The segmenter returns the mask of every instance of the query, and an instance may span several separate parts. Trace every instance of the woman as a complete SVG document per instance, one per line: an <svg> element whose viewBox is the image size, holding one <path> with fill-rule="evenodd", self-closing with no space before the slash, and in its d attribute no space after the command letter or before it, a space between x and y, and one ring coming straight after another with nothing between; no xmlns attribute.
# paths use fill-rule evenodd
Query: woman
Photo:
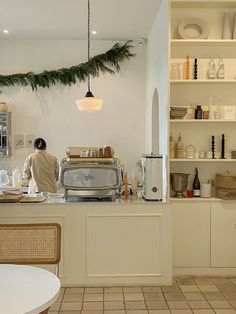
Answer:
<svg viewBox="0 0 236 314"><path fill-rule="evenodd" d="M29 188L28 193L31 194L38 192L49 192L53 193L57 192L57 187L56 182L58 174L58 165L57 158L46 151L46 141L42 138L36 138L34 142L34 147L35 151L26 158L24 165L24 176L29 179Z"/></svg>

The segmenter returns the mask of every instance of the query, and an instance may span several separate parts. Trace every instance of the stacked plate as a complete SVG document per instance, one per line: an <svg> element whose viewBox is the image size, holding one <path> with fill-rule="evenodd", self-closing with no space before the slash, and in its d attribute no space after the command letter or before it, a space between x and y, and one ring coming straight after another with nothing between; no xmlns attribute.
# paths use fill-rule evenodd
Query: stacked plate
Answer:
<svg viewBox="0 0 236 314"><path fill-rule="evenodd" d="M187 113L188 107L182 107L178 106L178 107L171 106L170 109L171 107L170 114L170 118L173 119L183 119L184 117Z"/></svg>

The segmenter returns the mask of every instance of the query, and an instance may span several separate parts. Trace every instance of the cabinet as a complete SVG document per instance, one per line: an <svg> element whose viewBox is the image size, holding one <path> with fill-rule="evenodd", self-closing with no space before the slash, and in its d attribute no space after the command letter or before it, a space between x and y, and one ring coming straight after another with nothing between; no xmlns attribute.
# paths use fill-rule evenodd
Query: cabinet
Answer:
<svg viewBox="0 0 236 314"><path fill-rule="evenodd" d="M11 113L9 112L0 112L0 157L9 156L11 155Z"/></svg>
<svg viewBox="0 0 236 314"><path fill-rule="evenodd" d="M211 263L212 267L236 267L236 249L235 251L236 243L236 208L235 204L212 204L211 223Z"/></svg>
<svg viewBox="0 0 236 314"><path fill-rule="evenodd" d="M225 11L232 12L232 20L236 5L236 1L177 1L171 0L171 7L170 57L170 64L173 62L179 62L181 66L181 76L180 80L169 80L170 100L170 106L185 106L192 103L204 106L209 104L210 95L212 96L214 105L220 108L223 117L224 106L236 106L236 40L221 40L223 20L223 15ZM236 159L231 159L231 151L236 149L236 138L234 135L236 131L236 115L235 118L230 120L183 120L170 120L169 126L176 143L178 135L180 132L185 146L191 144L195 146L198 153L211 151L211 137L215 135L215 153L220 156L221 146L221 135L224 134L226 139L225 143L226 159L170 159L170 172L178 172L189 173L189 189L193 179L194 167L198 166L200 181L205 182L215 177L215 173L219 171L234 170L236 165ZM200 18L208 22L209 28L209 34L207 39L180 39L177 30L179 23L188 17L195 18ZM217 68L219 58L223 58L225 66L225 79L221 80L217 79L213 80L206 79L206 75L207 67L210 56L212 54ZM186 56L190 56L190 79L187 80L183 79L183 66ZM195 58L198 59L198 80L193 80L193 63Z"/></svg>

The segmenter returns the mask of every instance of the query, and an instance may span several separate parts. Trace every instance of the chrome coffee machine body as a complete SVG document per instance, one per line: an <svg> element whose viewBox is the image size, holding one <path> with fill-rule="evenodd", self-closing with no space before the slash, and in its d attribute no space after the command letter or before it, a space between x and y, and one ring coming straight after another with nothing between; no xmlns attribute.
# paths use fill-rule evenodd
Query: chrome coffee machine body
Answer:
<svg viewBox="0 0 236 314"><path fill-rule="evenodd" d="M143 186L142 195L145 200L156 201L162 201L163 197L163 156L158 154L145 154L143 155L142 156L142 176Z"/></svg>

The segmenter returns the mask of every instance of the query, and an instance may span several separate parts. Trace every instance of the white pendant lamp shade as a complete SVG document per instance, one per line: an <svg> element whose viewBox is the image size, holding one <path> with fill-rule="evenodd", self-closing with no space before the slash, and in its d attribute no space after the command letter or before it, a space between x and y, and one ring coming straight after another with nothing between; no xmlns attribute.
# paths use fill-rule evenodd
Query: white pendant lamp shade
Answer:
<svg viewBox="0 0 236 314"><path fill-rule="evenodd" d="M76 102L77 106L80 111L89 112L93 112L101 110L101 109L103 105L103 100L101 99L95 98L90 89L90 75L88 75L88 90L84 98L80 100L76 100ZM90 59L90 0L87 0L88 6L88 62Z"/></svg>
<svg viewBox="0 0 236 314"><path fill-rule="evenodd" d="M102 99L94 98L93 94L91 92L87 92L87 93L83 99L77 100L76 101L77 106L80 111L91 112L100 111L103 105L103 101Z"/></svg>

